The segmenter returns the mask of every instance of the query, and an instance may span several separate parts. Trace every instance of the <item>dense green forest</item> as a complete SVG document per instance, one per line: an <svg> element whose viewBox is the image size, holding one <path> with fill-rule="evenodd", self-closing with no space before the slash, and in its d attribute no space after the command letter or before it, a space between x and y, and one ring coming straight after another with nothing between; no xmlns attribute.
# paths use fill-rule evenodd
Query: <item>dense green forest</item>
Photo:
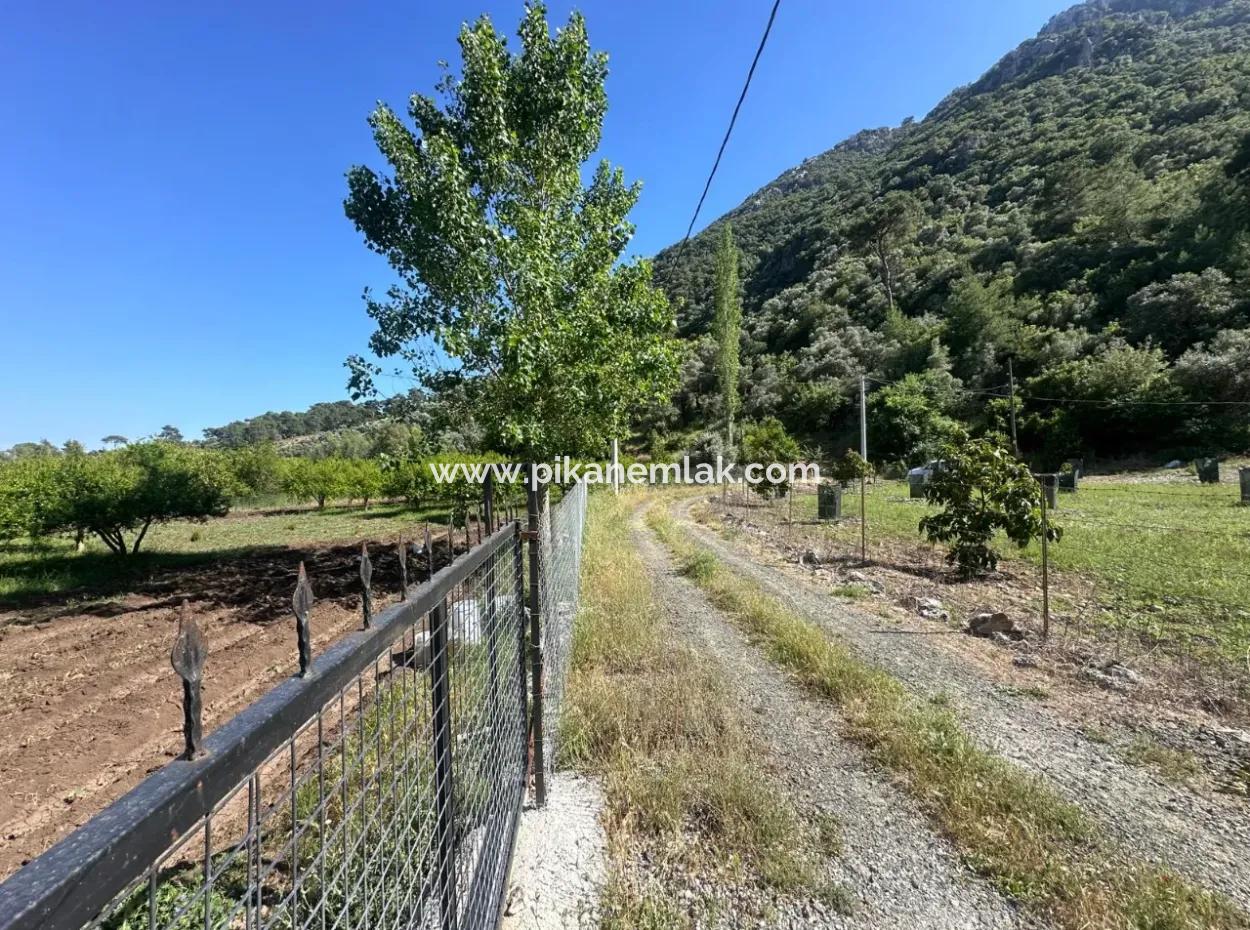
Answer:
<svg viewBox="0 0 1250 930"><path fill-rule="evenodd" d="M1250 127L1250 0L1093 0L1062 13L973 84L954 91L923 120L863 132L780 176L683 246L668 248L656 258L656 277L677 304L680 333L692 342L680 392L645 428L663 434L701 429L721 419L712 320L715 253L722 227L730 222L743 259L742 414L750 420L776 415L794 432L828 449L845 443L854 426L860 374L869 375L874 457L917 460L960 425L987 430L1005 426L1009 360L1020 392L1020 445L1037 459L1173 450L1241 451L1250 443Z"/></svg>

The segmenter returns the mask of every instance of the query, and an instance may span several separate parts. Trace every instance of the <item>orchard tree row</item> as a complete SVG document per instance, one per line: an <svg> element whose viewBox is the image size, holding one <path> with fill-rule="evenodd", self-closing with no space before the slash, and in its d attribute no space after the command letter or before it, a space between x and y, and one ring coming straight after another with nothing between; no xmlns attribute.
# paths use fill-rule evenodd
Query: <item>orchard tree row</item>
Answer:
<svg viewBox="0 0 1250 930"><path fill-rule="evenodd" d="M431 465L450 461L471 463L498 460L493 456L449 454L422 459L379 459L282 457L268 442L233 450L216 450L155 439L93 454L74 449L57 455L30 456L0 463L0 539L70 535L82 546L88 537L99 538L113 553L123 557L138 552L152 526L174 520L202 521L225 515L233 503L280 498L323 508L335 501L367 507L378 499L402 500L410 506L447 507L460 522L482 497L482 487L463 476L452 482L436 482ZM521 498L518 488L499 487L500 501Z"/></svg>

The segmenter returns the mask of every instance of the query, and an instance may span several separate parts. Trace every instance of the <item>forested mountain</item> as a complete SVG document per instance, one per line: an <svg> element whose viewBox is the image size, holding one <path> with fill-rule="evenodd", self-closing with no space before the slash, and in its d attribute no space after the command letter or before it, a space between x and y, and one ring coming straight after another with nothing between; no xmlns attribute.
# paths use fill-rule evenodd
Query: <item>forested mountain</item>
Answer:
<svg viewBox="0 0 1250 930"><path fill-rule="evenodd" d="M871 400L876 448L891 457L920 458L960 421L980 430L1002 424L1009 359L1024 397L1021 444L1040 458L1164 448L1231 451L1245 446L1250 372L1250 0L1091 0L1059 15L972 85L955 90L923 120L863 132L778 177L688 243L656 257L656 276L677 303L680 333L693 340L682 391L653 427L682 430L716 422L711 318L714 246L728 221L743 255L743 398L746 417L775 415L807 438L832 446L852 421L861 372L881 383Z"/></svg>

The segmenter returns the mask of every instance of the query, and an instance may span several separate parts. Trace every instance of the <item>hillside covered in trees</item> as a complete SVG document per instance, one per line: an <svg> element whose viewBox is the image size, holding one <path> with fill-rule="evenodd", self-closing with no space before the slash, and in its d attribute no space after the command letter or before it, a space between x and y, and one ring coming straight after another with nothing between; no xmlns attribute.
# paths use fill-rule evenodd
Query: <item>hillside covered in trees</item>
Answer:
<svg viewBox="0 0 1250 930"><path fill-rule="evenodd" d="M715 249L727 222L742 253L742 415L749 419L776 415L792 430L828 448L844 443L854 424L860 374L874 378L870 407L876 452L883 457L915 460L958 427L1002 428L1009 361L1020 392L1020 445L1039 459L1148 450L1235 451L1250 445L1250 40L1250 0L1092 0L1062 13L973 84L954 91L922 120L861 133L778 177L684 246L671 247L656 258L656 277L677 304L680 333L693 342L675 403L647 426L661 433L696 429L720 421L712 317Z"/></svg>

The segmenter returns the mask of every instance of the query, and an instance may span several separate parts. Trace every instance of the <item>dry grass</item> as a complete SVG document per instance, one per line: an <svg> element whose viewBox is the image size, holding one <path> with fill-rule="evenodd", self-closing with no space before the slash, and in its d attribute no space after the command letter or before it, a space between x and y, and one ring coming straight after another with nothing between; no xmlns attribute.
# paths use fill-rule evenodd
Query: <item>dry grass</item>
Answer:
<svg viewBox="0 0 1250 930"><path fill-rule="evenodd" d="M1202 770L1201 762L1193 753L1164 746L1145 736L1138 736L1124 750L1123 755L1132 763L1149 766L1171 782L1183 783L1199 775Z"/></svg>
<svg viewBox="0 0 1250 930"><path fill-rule="evenodd" d="M961 850L969 863L1004 891L1067 928L1147 928L1165 930L1249 927L1246 917L1221 898L1160 871L1129 862L1101 838L1087 816L1042 781L977 748L948 709L938 703L916 701L899 682L877 668L861 662L817 627L765 594L755 584L722 568L717 557L685 536L667 514L653 508L647 520L713 602L744 627L778 663L792 671L812 691L839 704L846 721L847 734L865 746L877 762L900 775L933 819Z"/></svg>
<svg viewBox="0 0 1250 930"><path fill-rule="evenodd" d="M687 926L688 916L674 908L678 896L666 885L685 875L715 875L717 879L836 899L836 890L826 889L821 868L829 825L819 830L801 824L788 800L763 770L723 677L666 629L647 572L630 540L631 499L603 494L592 497L583 571L583 608L575 627L573 666L561 729L562 761L604 779L613 872L605 897L605 926L615 928ZM651 867L644 871L634 866L644 855Z"/></svg>

